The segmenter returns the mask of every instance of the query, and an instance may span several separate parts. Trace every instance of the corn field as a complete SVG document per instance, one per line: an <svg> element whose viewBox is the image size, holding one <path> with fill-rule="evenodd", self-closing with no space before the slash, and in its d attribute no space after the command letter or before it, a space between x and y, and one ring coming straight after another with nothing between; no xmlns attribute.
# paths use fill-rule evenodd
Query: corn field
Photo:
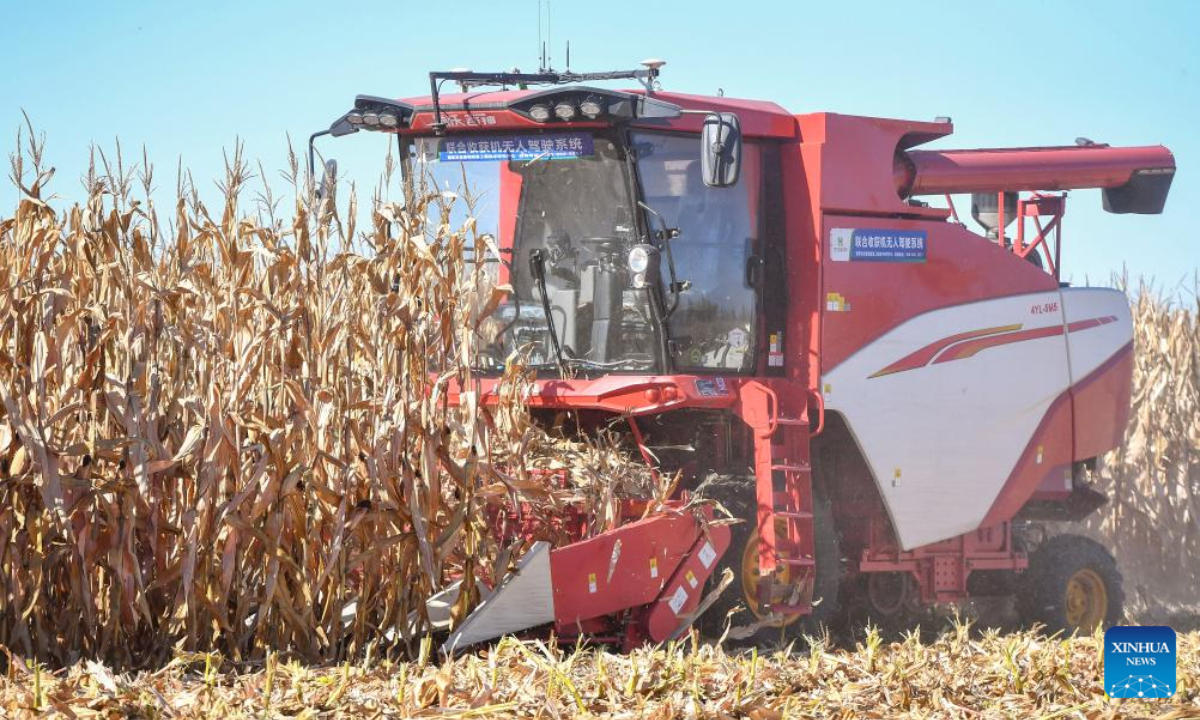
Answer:
<svg viewBox="0 0 1200 720"><path fill-rule="evenodd" d="M1135 326L1135 363L1132 414L1124 446L1107 455L1098 489L1111 499L1088 523L1089 529L1114 551L1127 581L1128 595L1141 606L1152 610L1170 610L1183 604L1195 608L1200 591L1200 493L1200 283L1195 284L1189 295L1167 296L1144 284L1131 293Z"/></svg>
<svg viewBox="0 0 1200 720"><path fill-rule="evenodd" d="M451 204L474 202L469 192L439 193L410 181L399 200L372 196L371 226L358 228L355 197L343 217L329 199L319 201L294 159L286 175L290 195L277 198L237 151L228 159L221 208L208 208L182 174L172 208L156 207L152 170L98 153L86 181L88 200L60 211L50 195L41 146L31 135L11 162L23 196L11 217L0 219L0 568L0 645L9 657L0 700L5 715L118 711L152 717L374 714L693 716L774 718L793 715L960 715L979 707L1010 715L1062 712L1100 716L1163 711L1107 701L1099 684L1098 638L1047 640L1027 633L970 640L962 626L926 646L916 637L886 645L873 633L854 651L830 650L818 641L801 655L744 656L686 642L623 656L507 640L477 655L433 663L422 616L425 600L452 576L496 578L522 550L496 544L484 508L513 501L548 512L572 502L588 507L597 529L611 523L622 492L668 494L611 439L587 441L551 437L531 422L521 398L530 376L519 355L509 357L498 403L482 403L471 368L476 327L505 294L481 262L491 238L449 224ZM1137 356L1133 417L1125 447L1110 455L1100 489L1114 499L1091 520L1145 602L1194 602L1200 582L1200 396L1200 308L1141 289L1134 294ZM1180 708L1196 701L1194 661L1181 677ZM533 474L548 469L568 472L566 487L549 486ZM1197 661L1197 635L1182 635L1180 655ZM454 611L460 619L477 599L466 591ZM117 675L108 667L159 668L136 675Z"/></svg>
<svg viewBox="0 0 1200 720"><path fill-rule="evenodd" d="M452 574L488 578L520 551L494 546L481 508L505 498L537 508L587 498L598 524L615 508L614 484L649 475L621 477L621 456L613 447L552 441L530 424L519 395L526 386L520 357L509 358L499 404L485 407L473 389L471 329L505 294L470 248L487 244L472 228L447 225L451 203L473 201L409 184L401 203L374 198L373 226L356 229L354 197L345 224L329 200L320 203L291 162L292 197L282 201L263 186L250 202L252 173L239 152L227 160L223 207L211 212L182 177L177 202L166 214L153 204L151 172L99 155L86 179L88 200L59 214L45 198L51 174L32 135L11 161L24 198L0 227L0 596L0 644L15 654L60 663L95 657L123 666L163 664L176 652L219 649L238 661L262 658L269 647L312 662L357 655L386 634L409 652L420 633L425 600ZM555 491L529 477L530 468L569 467L576 482ZM474 601L474 583L464 583L458 616ZM503 459L515 455L529 459L502 472ZM285 222L276 215L284 201L294 207ZM453 386L463 389L459 404L447 402Z"/></svg>

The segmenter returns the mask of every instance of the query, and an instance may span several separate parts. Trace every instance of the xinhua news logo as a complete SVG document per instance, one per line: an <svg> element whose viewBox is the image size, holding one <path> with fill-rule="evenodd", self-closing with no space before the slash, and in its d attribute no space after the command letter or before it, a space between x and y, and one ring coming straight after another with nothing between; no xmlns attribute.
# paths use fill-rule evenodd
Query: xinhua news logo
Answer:
<svg viewBox="0 0 1200 720"><path fill-rule="evenodd" d="M1110 628L1105 632L1104 651L1104 677L1106 692L1112 698L1168 698L1176 692L1177 656L1176 632L1171 628L1163 626L1119 626Z"/></svg>

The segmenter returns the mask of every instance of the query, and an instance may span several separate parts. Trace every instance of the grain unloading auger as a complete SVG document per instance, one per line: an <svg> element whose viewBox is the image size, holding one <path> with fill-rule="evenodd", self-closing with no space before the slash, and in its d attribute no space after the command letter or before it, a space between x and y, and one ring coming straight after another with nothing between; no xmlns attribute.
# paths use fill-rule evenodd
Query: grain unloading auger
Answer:
<svg viewBox="0 0 1200 720"><path fill-rule="evenodd" d="M1174 157L1162 146L1115 148L1081 139L1066 147L927 151L917 147L953 133L949 120L924 122L818 113L793 115L773 103L670 93L657 89L660 61L647 61L639 71L604 73L430 73L431 96L399 101L364 95L322 135L370 131L396 134L408 177L454 192L466 181L474 195L476 226L493 240L483 252L510 295L480 327L479 394L492 396L505 359L517 347L530 347L539 378L527 401L538 420L584 433L618 425L655 470L680 475L672 503L646 515L645 504L630 498L624 523L601 535L559 533L556 546L537 544L449 639L452 648L512 632L546 629L633 644L676 636L696 618L702 630L719 633L726 620L778 636L811 621L901 623L921 608L983 595L1015 595L1024 617L1056 629L1088 629L1119 619L1123 601L1120 574L1106 549L1077 535L1050 535L1044 522L1080 520L1107 500L1091 486L1099 457L1119 444L1129 412L1132 353L1131 316L1123 293L1062 283L1061 224L1069 189L1098 188L1112 213L1161 213L1175 169ZM969 230L955 211L954 195L968 195L983 236ZM718 525L697 498L713 498L745 522ZM527 518L499 532L534 540L538 518ZM636 79L640 89L616 91L592 83ZM726 568L734 585L722 594L706 593ZM461 85L461 94L440 94L446 80Z"/></svg>

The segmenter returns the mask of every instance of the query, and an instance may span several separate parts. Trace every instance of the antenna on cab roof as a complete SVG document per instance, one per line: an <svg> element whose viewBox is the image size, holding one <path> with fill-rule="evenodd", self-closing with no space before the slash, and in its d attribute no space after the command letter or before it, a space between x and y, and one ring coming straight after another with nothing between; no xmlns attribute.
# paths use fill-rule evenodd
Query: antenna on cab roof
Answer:
<svg viewBox="0 0 1200 720"><path fill-rule="evenodd" d="M552 40L551 0L545 0L544 12L542 0L538 0L538 35L539 57L539 73L553 72L549 52ZM544 13L546 34L543 38L543 15ZM567 66L569 67L569 56Z"/></svg>

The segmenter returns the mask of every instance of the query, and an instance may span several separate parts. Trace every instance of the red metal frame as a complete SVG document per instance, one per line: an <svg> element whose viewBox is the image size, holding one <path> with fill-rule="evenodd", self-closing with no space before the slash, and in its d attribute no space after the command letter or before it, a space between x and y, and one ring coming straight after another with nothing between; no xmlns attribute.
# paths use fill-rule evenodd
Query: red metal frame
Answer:
<svg viewBox="0 0 1200 720"><path fill-rule="evenodd" d="M1040 246L1045 248L1046 252L1043 256L1049 265L1048 270L1058 280L1061 263L1061 221L1065 212L1066 192L1058 195L1035 193L1030 198L1018 200L1017 221L1017 232L1013 250L1018 256L1025 258ZM1026 217L1032 217L1038 234L1030 244L1025 244L1025 221ZM1049 222L1043 227L1041 217L1050 217ZM1053 232L1053 248L1049 241Z"/></svg>
<svg viewBox="0 0 1200 720"><path fill-rule="evenodd" d="M655 414L679 408L706 409L731 409L736 402L738 388L750 378L727 377L724 391L699 390L696 383L709 378L693 375L650 376L642 375L611 375L597 378L547 379L536 380L527 398L528 406L536 408L599 410L632 417ZM492 405L498 402L498 378L481 378L475 380L474 390L478 393L481 404ZM453 404L458 402L462 389L455 380L451 380L447 389L449 401Z"/></svg>
<svg viewBox="0 0 1200 720"><path fill-rule="evenodd" d="M947 540L906 551L898 550L885 518L875 518L869 526L869 544L863 551L858 568L860 572L897 572L910 574L919 588L922 602L926 604L960 601L968 596L968 580L972 572L980 570L1023 571L1028 565L1027 555L1014 549L1011 524L1007 521Z"/></svg>
<svg viewBox="0 0 1200 720"><path fill-rule="evenodd" d="M634 416L630 415L627 420L632 436L644 461L645 461L650 471L652 478L657 486L660 479L658 472L657 465L645 443L644 438Z"/></svg>
<svg viewBox="0 0 1200 720"><path fill-rule="evenodd" d="M947 193L944 196L951 214L952 221L956 224L960 225L964 225L960 219L953 201L953 197Z"/></svg>

